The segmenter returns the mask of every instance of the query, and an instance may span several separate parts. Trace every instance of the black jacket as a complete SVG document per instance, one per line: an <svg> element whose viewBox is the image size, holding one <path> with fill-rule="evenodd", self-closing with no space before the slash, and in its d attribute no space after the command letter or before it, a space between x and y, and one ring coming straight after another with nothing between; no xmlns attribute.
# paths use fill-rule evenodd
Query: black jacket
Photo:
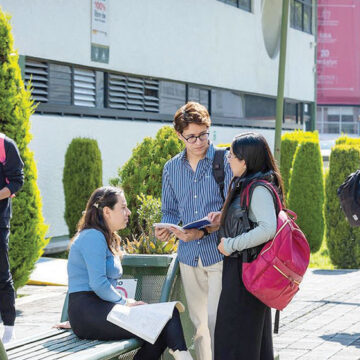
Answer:
<svg viewBox="0 0 360 360"><path fill-rule="evenodd" d="M4 138L5 157L5 161L0 163L0 190L6 187L10 190L11 194L15 194L22 186L24 182L24 176L23 169L24 165L22 160L18 149L14 141L6 136ZM10 219L12 215L11 198L7 198L0 201L0 227L9 227L10 223Z"/></svg>

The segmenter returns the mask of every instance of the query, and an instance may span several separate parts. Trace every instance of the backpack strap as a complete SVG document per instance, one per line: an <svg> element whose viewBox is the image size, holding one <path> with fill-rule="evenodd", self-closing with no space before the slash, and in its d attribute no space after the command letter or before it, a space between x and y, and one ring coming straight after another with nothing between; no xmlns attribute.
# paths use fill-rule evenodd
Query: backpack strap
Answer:
<svg viewBox="0 0 360 360"><path fill-rule="evenodd" d="M275 314L274 329L274 333L277 334L278 334L279 327L280 317L280 311L278 310L277 309Z"/></svg>
<svg viewBox="0 0 360 360"><path fill-rule="evenodd" d="M224 189L224 181L225 177L224 164L224 157L226 149L227 148L216 148L215 151L214 160L213 158L212 168L213 176L220 189L220 193L223 200L223 202L225 202Z"/></svg>
<svg viewBox="0 0 360 360"><path fill-rule="evenodd" d="M0 163L4 165L6 161L5 142L4 144L5 135L1 133L0 134Z"/></svg>
<svg viewBox="0 0 360 360"><path fill-rule="evenodd" d="M283 208L282 203L278 194L276 190L273 185L269 182L265 180L258 179L254 179L248 184L242 192L241 197L241 206L245 208L248 211L253 190L254 190L256 186L263 186L267 188L271 193L273 197L275 206L277 211L277 213L284 209Z"/></svg>

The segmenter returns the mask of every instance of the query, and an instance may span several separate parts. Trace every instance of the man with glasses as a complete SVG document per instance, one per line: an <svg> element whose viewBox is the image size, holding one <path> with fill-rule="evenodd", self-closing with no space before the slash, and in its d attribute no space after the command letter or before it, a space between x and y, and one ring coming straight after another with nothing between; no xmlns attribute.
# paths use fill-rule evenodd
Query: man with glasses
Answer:
<svg viewBox="0 0 360 360"><path fill-rule="evenodd" d="M162 179L162 222L176 224L180 222L184 224L203 218L211 212L218 211L222 208L223 202L219 187L212 173L212 166L216 150L209 140L210 117L206 108L197 102L189 102L175 112L173 124L180 140L184 142L185 149L165 164ZM212 232L211 227L203 229L193 229L183 232L173 228L169 229L155 228L156 237L164 241L170 238L173 233L179 239L178 254L182 279L188 306L190 317L196 329L195 339L195 352L198 360L209 360L213 358L214 333L217 309L222 283L222 256L217 249L217 232ZM226 192L232 176L229 164L225 161L224 169L225 175L225 186Z"/></svg>

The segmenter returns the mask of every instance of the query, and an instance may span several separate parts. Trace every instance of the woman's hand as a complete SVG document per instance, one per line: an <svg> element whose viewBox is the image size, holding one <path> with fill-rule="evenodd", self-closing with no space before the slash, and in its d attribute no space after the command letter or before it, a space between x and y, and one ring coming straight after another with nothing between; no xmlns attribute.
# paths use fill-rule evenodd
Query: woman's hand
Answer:
<svg viewBox="0 0 360 360"><path fill-rule="evenodd" d="M225 238L221 238L221 240L218 246L218 248L219 252L226 256L227 256L231 255L225 251L224 246L224 242Z"/></svg>
<svg viewBox="0 0 360 360"><path fill-rule="evenodd" d="M187 242L199 239L203 237L204 233L203 231L196 229L191 229L183 231L180 230L176 228L171 227L170 229L173 234L179 239L184 240L182 241Z"/></svg>
<svg viewBox="0 0 360 360"><path fill-rule="evenodd" d="M210 212L208 215L208 217L212 224L212 226L215 225L213 226L218 226L220 225L221 213L222 215L221 211L217 211L219 212Z"/></svg>
<svg viewBox="0 0 360 360"><path fill-rule="evenodd" d="M155 227L155 237L160 240L163 241L167 241L169 240L171 236L171 232L167 229L165 228L161 228Z"/></svg>
<svg viewBox="0 0 360 360"><path fill-rule="evenodd" d="M126 300L126 306L131 307L142 305L145 305L146 303L142 301L137 301L134 299L129 298L127 299Z"/></svg>

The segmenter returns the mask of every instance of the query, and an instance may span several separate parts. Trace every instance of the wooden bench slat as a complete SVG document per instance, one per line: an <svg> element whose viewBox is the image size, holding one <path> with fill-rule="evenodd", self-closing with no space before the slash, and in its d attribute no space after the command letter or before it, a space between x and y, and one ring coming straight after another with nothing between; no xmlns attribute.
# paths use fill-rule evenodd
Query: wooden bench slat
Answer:
<svg viewBox="0 0 360 360"><path fill-rule="evenodd" d="M69 338L69 333L68 331L64 331L60 333L52 336L52 337L43 338L36 341L27 342L26 344L20 347L16 347L9 350L8 349L8 354L18 354L26 350L29 350L35 347L37 347L44 343L48 341L50 341L54 343L61 342L65 337L65 339ZM70 336L76 338L77 338L75 334L71 333L70 332Z"/></svg>
<svg viewBox="0 0 360 360"><path fill-rule="evenodd" d="M17 353L15 358L18 360L24 360L30 357L31 355L34 360L40 357L42 353L47 353L54 352L59 353L66 350L68 351L74 349L81 344L90 343L90 340L81 340L71 333L69 333L68 337L64 337L60 339L58 338L54 340L50 340L49 342L42 342L37 344L35 343L33 347Z"/></svg>

